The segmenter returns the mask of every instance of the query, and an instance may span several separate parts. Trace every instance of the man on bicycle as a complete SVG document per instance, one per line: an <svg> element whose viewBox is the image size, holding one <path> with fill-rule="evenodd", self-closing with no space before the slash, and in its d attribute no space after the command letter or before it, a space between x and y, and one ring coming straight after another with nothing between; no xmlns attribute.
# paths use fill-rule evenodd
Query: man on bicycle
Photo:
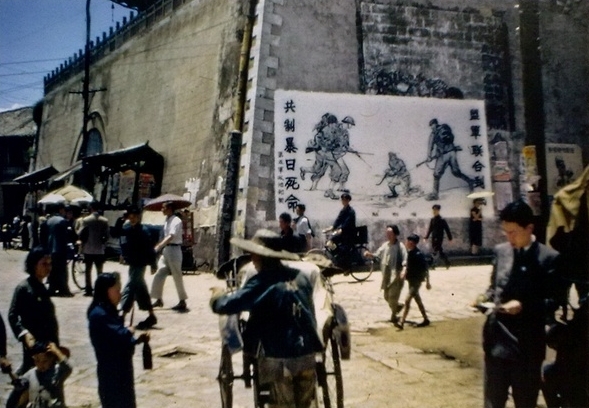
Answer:
<svg viewBox="0 0 589 408"><path fill-rule="evenodd" d="M338 247L340 253L335 257L339 257L338 264L343 265L349 264L350 260L348 254L350 253L346 249L354 245L356 236L356 217L355 210L349 205L352 198L349 193L343 193L340 198L343 206L338 215L333 225L322 232L334 231L330 240L327 244L327 248L335 248L334 245Z"/></svg>

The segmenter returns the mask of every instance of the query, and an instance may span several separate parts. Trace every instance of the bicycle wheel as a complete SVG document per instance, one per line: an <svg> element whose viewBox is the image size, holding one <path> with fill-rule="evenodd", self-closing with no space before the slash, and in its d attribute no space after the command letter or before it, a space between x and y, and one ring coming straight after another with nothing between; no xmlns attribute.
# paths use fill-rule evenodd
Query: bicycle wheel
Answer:
<svg viewBox="0 0 589 408"><path fill-rule="evenodd" d="M371 275L373 271L374 267L374 262L372 258L365 257L364 253L369 250L364 246L360 246L355 248L355 259L353 263L351 268L350 275L357 281L361 282L367 280Z"/></svg>
<svg viewBox="0 0 589 408"><path fill-rule="evenodd" d="M310 250L305 253L305 256L314 255L320 255L325 257L328 258L324 249L315 248Z"/></svg>
<svg viewBox="0 0 589 408"><path fill-rule="evenodd" d="M337 342L332 333L327 342L322 358L322 362L318 364L318 380L322 395L324 408L344 408L344 399L343 380L342 376L340 355Z"/></svg>
<svg viewBox="0 0 589 408"><path fill-rule="evenodd" d="M232 357L228 347L224 345L222 348L221 358L219 370L219 374L217 378L220 387L221 405L222 408L232 408L233 395L232 390L234 380L234 376L232 362Z"/></svg>
<svg viewBox="0 0 589 408"><path fill-rule="evenodd" d="M85 271L85 266L84 259L82 254L77 254L71 261L71 272L73 280L75 284L80 290L86 290Z"/></svg>

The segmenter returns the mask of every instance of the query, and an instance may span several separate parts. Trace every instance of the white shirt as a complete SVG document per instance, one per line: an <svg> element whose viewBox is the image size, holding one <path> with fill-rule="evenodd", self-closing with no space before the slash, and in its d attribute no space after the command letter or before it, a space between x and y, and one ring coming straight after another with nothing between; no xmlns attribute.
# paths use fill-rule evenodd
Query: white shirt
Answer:
<svg viewBox="0 0 589 408"><path fill-rule="evenodd" d="M309 221L307 217L303 215L301 216L300 216L298 221L296 224L296 234L302 235L305 236L312 233L312 232L309 225Z"/></svg>
<svg viewBox="0 0 589 408"><path fill-rule="evenodd" d="M167 244L181 245L183 241L182 238L182 220L178 217L174 215L170 215L165 221L163 229L163 233L164 237L172 235L172 240Z"/></svg>

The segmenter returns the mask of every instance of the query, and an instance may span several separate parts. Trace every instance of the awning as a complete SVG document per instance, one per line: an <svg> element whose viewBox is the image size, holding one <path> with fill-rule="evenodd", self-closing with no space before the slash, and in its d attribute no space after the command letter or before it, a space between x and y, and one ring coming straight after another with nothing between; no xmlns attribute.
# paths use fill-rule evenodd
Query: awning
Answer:
<svg viewBox="0 0 589 408"><path fill-rule="evenodd" d="M150 147L147 142L146 143L106 153L99 154L87 157L83 159L84 163L92 165L98 165L107 167L112 169L116 169L121 167L140 164L140 162L163 162L163 156Z"/></svg>
<svg viewBox="0 0 589 408"><path fill-rule="evenodd" d="M67 178L82 168L83 162L79 161L67 169L62 172L55 175L50 178L54 181L61 181Z"/></svg>
<svg viewBox="0 0 589 408"><path fill-rule="evenodd" d="M26 174L13 179L13 181L18 183L25 184L35 184L43 182L48 180L52 176L60 172L51 165L43 168Z"/></svg>

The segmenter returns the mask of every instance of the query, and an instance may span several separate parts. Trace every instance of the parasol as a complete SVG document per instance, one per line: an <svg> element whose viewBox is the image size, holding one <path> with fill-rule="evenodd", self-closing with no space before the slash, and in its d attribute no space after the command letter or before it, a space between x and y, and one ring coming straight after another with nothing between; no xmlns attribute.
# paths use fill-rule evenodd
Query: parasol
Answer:
<svg viewBox="0 0 589 408"><path fill-rule="evenodd" d="M50 193L48 194L47 194L38 201L38 204L55 204L64 203L67 201L63 195L54 193Z"/></svg>
<svg viewBox="0 0 589 408"><path fill-rule="evenodd" d="M62 195L66 201L71 202L82 202L89 203L95 200L90 193L85 190L80 188L73 185L67 185L51 192L51 193L58 194Z"/></svg>
<svg viewBox="0 0 589 408"><path fill-rule="evenodd" d="M93 202L94 201L93 197L89 196L91 197L81 197L75 198L70 201L70 204L89 204Z"/></svg>
<svg viewBox="0 0 589 408"><path fill-rule="evenodd" d="M479 191L481 192L476 192L468 194L467 197L467 198L471 199L484 198L492 197L495 193L490 191Z"/></svg>
<svg viewBox="0 0 589 408"><path fill-rule="evenodd" d="M174 210L185 208L191 205L191 201L188 200L183 197L177 195L171 194L164 194L149 201L144 207L145 210L154 211L160 211L164 203L171 202Z"/></svg>

